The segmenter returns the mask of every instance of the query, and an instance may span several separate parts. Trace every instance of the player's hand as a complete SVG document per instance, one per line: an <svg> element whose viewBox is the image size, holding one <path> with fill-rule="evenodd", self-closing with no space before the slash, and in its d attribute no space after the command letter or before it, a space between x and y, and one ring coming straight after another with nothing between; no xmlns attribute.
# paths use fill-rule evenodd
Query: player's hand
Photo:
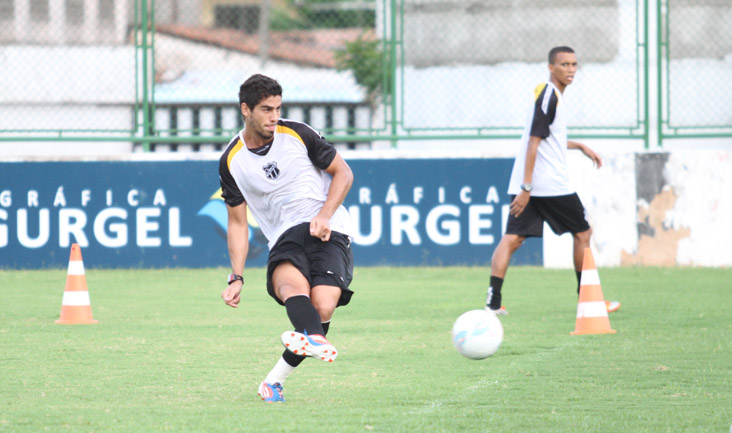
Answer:
<svg viewBox="0 0 732 433"><path fill-rule="evenodd" d="M330 238L331 232L328 219L317 214L310 222L310 235L319 239L324 242L328 242Z"/></svg>
<svg viewBox="0 0 732 433"><path fill-rule="evenodd" d="M240 301L240 295L242 288L242 281L235 281L226 288L222 293L222 297L226 305L228 305L234 308L238 308L238 305Z"/></svg>
<svg viewBox="0 0 732 433"><path fill-rule="evenodd" d="M590 158L598 169L602 166L602 160L599 155L598 155L591 149L585 146L582 150L588 158Z"/></svg>
<svg viewBox="0 0 732 433"><path fill-rule="evenodd" d="M595 166L599 169L602 165L602 159L591 149L587 146L581 143L572 140L568 140L568 149L579 149L586 156L592 160Z"/></svg>
<svg viewBox="0 0 732 433"><path fill-rule="evenodd" d="M527 191L521 191L514 199L510 205L510 212L514 217L518 217L525 209L529 201L530 195Z"/></svg>

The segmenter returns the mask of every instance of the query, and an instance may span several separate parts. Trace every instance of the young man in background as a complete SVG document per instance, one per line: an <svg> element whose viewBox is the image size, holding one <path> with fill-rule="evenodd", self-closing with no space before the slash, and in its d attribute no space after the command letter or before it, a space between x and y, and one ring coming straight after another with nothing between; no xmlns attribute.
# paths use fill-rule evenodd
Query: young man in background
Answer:
<svg viewBox="0 0 732 433"><path fill-rule="evenodd" d="M486 308L498 314L504 315L508 314L501 303L502 297L501 290L511 258L527 237L542 237L545 221L557 235L570 232L573 237L573 261L579 289L585 248L589 247L592 230L585 217L585 210L571 182L566 157L567 149L579 149L600 169L603 160L587 145L567 139L567 119L562 95L567 86L573 82L578 66L576 54L571 47L561 46L550 49L548 57L549 80L535 88L534 97L521 139L522 144L515 159L508 190L511 199L510 210L505 233L492 255L490 285L487 291ZM608 311L613 312L620 308L620 302L606 302Z"/></svg>

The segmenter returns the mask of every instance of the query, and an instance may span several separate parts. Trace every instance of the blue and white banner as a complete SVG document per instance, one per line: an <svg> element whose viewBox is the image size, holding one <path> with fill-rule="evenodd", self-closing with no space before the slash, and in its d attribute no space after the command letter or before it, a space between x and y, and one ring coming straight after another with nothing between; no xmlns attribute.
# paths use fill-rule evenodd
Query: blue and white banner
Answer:
<svg viewBox="0 0 732 433"><path fill-rule="evenodd" d="M226 238L226 208L219 195L218 161L92 161L86 162L0 162L0 269L35 269L67 266L71 243L79 243L86 267L111 268L144 267L148 268L229 266ZM344 204L350 211L354 225L354 258L357 266L386 265L410 266L469 265L489 265L492 253L500 238L507 214L508 198L506 191L512 163L510 159L359 159L348 161L356 179ZM264 266L267 256L267 242L252 217L248 266ZM531 239L514 256L511 263L541 265L543 261L541 239Z"/></svg>

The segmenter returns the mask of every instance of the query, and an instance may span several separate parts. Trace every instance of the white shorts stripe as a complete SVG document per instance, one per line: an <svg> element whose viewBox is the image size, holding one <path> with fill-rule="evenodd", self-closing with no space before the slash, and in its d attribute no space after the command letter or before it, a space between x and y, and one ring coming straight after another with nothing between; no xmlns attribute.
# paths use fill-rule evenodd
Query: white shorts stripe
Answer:
<svg viewBox="0 0 732 433"><path fill-rule="evenodd" d="M578 304L577 313L577 318L602 317L607 317L607 309L606 305L604 301L599 301L595 302L583 302Z"/></svg>
<svg viewBox="0 0 732 433"><path fill-rule="evenodd" d="M68 275L85 275L83 261L69 261L68 268Z"/></svg>
<svg viewBox="0 0 732 433"><path fill-rule="evenodd" d="M591 270L583 270L581 276L581 285L600 285L600 281L598 271L595 269Z"/></svg>
<svg viewBox="0 0 732 433"><path fill-rule="evenodd" d="M88 291L65 291L63 297L62 304L65 306L83 306L90 305L90 300Z"/></svg>

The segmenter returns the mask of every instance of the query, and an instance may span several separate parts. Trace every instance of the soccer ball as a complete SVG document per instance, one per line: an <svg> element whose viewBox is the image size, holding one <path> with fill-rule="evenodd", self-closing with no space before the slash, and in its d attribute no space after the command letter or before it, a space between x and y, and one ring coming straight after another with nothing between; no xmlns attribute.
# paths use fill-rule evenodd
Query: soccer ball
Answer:
<svg viewBox="0 0 732 433"><path fill-rule="evenodd" d="M454 324L452 330L452 337L454 346L461 355L471 359L484 359L494 354L499 348L503 339L503 328L501 323L495 314L484 309L467 311L459 317Z"/></svg>

